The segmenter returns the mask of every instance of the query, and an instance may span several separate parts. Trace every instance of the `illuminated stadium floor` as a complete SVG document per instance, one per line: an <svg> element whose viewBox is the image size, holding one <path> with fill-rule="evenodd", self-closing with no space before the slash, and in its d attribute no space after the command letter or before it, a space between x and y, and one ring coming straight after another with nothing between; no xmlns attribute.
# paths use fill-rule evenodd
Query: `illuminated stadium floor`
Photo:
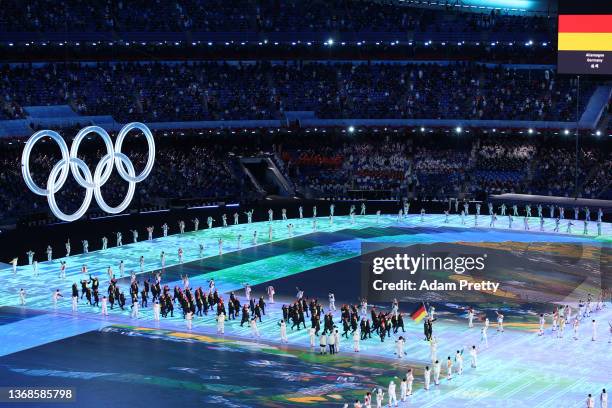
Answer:
<svg viewBox="0 0 612 408"><path fill-rule="evenodd" d="M0 306L18 306L18 291L24 281L29 280L27 307L37 315L8 312L9 317L0 321L0 333L6 340L0 346L0 368L7 360L17 361L14 353L37 346L36 351L51 347L59 340L73 336L92 336L91 330L109 330L116 336L143 334L152 342L172 342L170 348L177 347L173 339L184 339L186 328L177 306L174 319L163 319L157 328L150 309L141 309L140 320L130 319L128 309L122 313L115 308L107 319L101 318L99 310L81 302L77 314L70 311L70 285L81 279L80 266L86 262L90 272L101 279L101 292L106 292L106 269L110 264L117 275L119 259L126 261L126 275L132 270L139 272L138 258L145 255L145 272L159 269L159 254L163 249L168 255L163 281L172 287L179 283L181 274L189 274L191 287L206 287L209 279L214 277L219 291L226 292L240 289L245 281L254 286L271 281L277 288L277 301L259 326L263 343L274 349L279 337L280 302L291 298L296 290L279 291L298 284L316 270L331 271L359 256L362 242L424 243L443 242L471 242L504 243L508 241L529 243L542 242L575 243L594 247L609 246L612 235L612 225L604 224L602 237L582 237L582 228L574 228L574 235L550 233L555 222L547 220L544 233L532 231L539 228L538 219L531 219L532 232L522 232L522 222L514 221L515 230L508 232L501 216L496 225L501 229L473 228L473 217L464 227L457 216L451 216L449 224L443 224L444 216L429 215L421 222L419 216L413 215L398 223L396 216L382 216L378 223L375 216L356 217L356 224L352 225L347 217L336 217L332 227L326 219L318 219L318 232L313 234L311 219L290 220L295 225L294 238L289 239L285 221L274 221L274 242L268 243L268 222L187 233L67 258L68 271L66 280L58 280L59 260L40 263L39 277L32 278L31 266L19 267L16 276L9 270L2 271L4 283L0 292ZM417 369L416 392L411 401L418 406L500 406L502 400L513 398L513 406L567 406L581 406L587 392L597 394L602 387L610 388L610 379L605 368L612 365L606 322L612 320L612 310L609 306L597 314L599 341L590 342L590 327L586 324L581 325L579 341L571 340L571 330L567 328L564 340L552 338L549 330L544 338L537 337L534 310L527 308L523 313L531 318L507 318L509 329L501 336L490 330L488 349L482 350L478 370L470 370L466 359L466 374L426 393L422 389L421 369L429 360L429 347L422 339L422 326L406 320L408 357L401 364ZM440 339L438 356L444 359L455 351L480 342L478 328L469 330L461 313L441 310L442 319L435 324L435 333ZM394 346L391 338L382 344L376 339L361 342L360 358L348 365L367 366L374 363L365 360L365 356L380 360L385 368L378 383L386 387L389 375L404 375L403 368L392 366ZM312 356L307 350L308 342L306 331L289 332L289 346L282 353L297 353L301 361L325 371L330 363L329 357ZM240 328L237 322L226 322L226 340L237 348L245 347L257 357L262 350L239 339L254 341L248 327ZM213 316L195 319L191 342L217 342ZM331 380L336 387L314 395L326 395L316 405L336 404L357 392L362 393L365 386L354 383L346 390ZM278 394L274 389L259 388L257 402L241 399L227 390L219 390L219 395L241 406L265 406L265 393ZM66 297L55 311L51 304L51 292L58 287ZM320 297L326 307L327 286L306 291L306 295ZM352 353L352 341L344 340L340 348L343 355ZM176 265L178 246L185 250L185 264ZM285 403L309 402L292 395L283 397ZM199 242L205 243L205 260L197 259ZM252 248L251 237L254 229L258 231L260 245ZM218 256L217 237L224 239L224 255ZM243 237L242 251L236 251L236 237L240 233ZM102 328L118 324L127 328L118 335L116 328ZM127 292L130 280L127 276L119 285ZM489 226L489 217L482 216L479 224ZM122 350L131 350L130 342L122 342ZM305 386L291 392L306 395ZM255 288L254 295L262 295L260 288ZM339 298L337 303L356 300ZM1 379L9 373L0 371ZM210 338L196 335L215 335Z"/></svg>

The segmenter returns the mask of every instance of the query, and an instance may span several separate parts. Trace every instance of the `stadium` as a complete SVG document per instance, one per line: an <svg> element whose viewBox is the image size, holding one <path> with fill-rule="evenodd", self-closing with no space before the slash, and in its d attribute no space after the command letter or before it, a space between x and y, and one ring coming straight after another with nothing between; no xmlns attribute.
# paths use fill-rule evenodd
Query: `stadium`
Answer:
<svg viewBox="0 0 612 408"><path fill-rule="evenodd" d="M0 406L123 407L386 407L608 407L612 356L612 4L591 0L333 0L327 1L279 0L2 0L0 10Z"/></svg>

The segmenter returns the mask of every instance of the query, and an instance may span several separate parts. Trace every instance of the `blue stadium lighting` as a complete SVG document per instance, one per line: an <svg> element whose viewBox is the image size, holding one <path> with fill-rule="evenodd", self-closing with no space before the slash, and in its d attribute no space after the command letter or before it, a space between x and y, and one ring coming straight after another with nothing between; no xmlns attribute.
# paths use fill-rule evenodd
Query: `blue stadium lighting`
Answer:
<svg viewBox="0 0 612 408"><path fill-rule="evenodd" d="M331 38L329 38L326 43L327 45L332 46L334 44L334 40Z"/></svg>

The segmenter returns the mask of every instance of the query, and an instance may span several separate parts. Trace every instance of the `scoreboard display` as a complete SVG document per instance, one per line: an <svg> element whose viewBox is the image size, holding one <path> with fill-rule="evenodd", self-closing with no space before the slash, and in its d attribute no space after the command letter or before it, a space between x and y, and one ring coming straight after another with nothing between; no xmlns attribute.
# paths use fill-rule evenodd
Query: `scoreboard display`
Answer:
<svg viewBox="0 0 612 408"><path fill-rule="evenodd" d="M565 74L595 74L612 75L612 0L559 0L558 33L558 73Z"/></svg>

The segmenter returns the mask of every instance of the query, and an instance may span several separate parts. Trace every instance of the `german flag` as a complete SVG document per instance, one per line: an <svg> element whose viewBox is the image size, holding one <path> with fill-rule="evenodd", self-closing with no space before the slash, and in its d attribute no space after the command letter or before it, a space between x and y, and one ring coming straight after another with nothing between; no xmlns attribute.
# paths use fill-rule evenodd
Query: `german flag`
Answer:
<svg viewBox="0 0 612 408"><path fill-rule="evenodd" d="M612 15L559 15L559 22L558 47L559 51L612 51Z"/></svg>
<svg viewBox="0 0 612 408"><path fill-rule="evenodd" d="M592 0L561 0L559 4L558 29L558 72L574 74L612 74L612 1Z"/></svg>
<svg viewBox="0 0 612 408"><path fill-rule="evenodd" d="M427 315L427 312L425 307L422 303L410 316L412 320L418 323Z"/></svg>

